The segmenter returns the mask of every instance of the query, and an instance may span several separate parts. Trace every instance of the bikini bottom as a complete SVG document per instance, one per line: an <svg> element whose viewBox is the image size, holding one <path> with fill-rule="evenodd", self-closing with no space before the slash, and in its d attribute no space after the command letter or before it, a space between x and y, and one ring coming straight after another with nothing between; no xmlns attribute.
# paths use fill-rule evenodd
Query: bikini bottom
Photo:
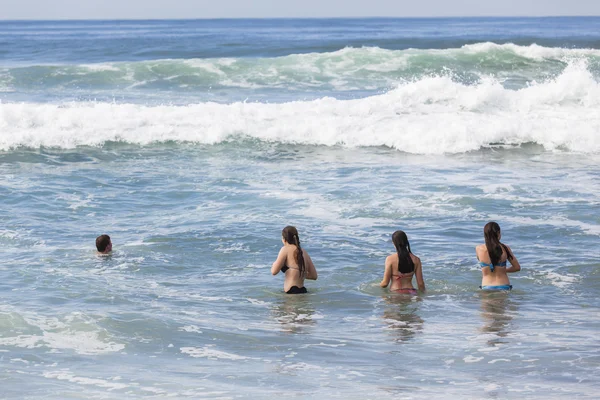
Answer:
<svg viewBox="0 0 600 400"><path fill-rule="evenodd" d="M497 291L505 291L512 290L512 285L483 285L485 286L480 286L480 289L484 290Z"/></svg>
<svg viewBox="0 0 600 400"><path fill-rule="evenodd" d="M302 294L307 293L307 289L304 287L300 288L296 286L293 286L285 293L290 294Z"/></svg>
<svg viewBox="0 0 600 400"><path fill-rule="evenodd" d="M403 288L401 289L397 289L392 291L396 293L408 294L412 294L416 295L418 293L417 289L411 288Z"/></svg>

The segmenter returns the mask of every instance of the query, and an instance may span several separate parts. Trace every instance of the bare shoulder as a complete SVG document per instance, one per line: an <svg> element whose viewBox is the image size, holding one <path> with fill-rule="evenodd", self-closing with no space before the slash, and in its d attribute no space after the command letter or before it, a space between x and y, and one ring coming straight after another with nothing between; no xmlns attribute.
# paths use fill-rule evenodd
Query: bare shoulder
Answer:
<svg viewBox="0 0 600 400"><path fill-rule="evenodd" d="M511 247L505 244L503 245L506 246L507 249L510 254L514 256L514 252L512 251Z"/></svg>
<svg viewBox="0 0 600 400"><path fill-rule="evenodd" d="M285 255L286 258L289 258L290 255L294 255L293 254L290 250L291 250L290 247L286 245L281 248L281 253L279 254Z"/></svg>
<svg viewBox="0 0 600 400"><path fill-rule="evenodd" d="M476 252L479 253L487 252L487 248L485 244L481 244L477 246L476 247Z"/></svg>

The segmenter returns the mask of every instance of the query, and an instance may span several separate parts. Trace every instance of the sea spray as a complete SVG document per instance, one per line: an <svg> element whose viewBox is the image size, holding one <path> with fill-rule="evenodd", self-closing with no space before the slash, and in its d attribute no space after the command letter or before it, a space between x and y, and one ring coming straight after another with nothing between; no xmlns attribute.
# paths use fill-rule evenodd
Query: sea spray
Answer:
<svg viewBox="0 0 600 400"><path fill-rule="evenodd" d="M329 146L387 146L404 152L421 154L461 153L500 144L509 145L536 143L550 149L595 153L600 152L600 145L596 139L600 128L600 86L584 60L570 63L559 76L517 90L505 89L497 79L486 77L474 86L460 83L447 76L429 76L402 84L386 93L352 100L342 100L326 97L310 101L295 101L277 104L235 102L230 104L207 102L183 106L77 102L61 104L0 103L0 149L6 150L18 147L46 147L69 148L82 145L99 146L110 140L142 145L168 141L212 144L249 137L259 140Z"/></svg>

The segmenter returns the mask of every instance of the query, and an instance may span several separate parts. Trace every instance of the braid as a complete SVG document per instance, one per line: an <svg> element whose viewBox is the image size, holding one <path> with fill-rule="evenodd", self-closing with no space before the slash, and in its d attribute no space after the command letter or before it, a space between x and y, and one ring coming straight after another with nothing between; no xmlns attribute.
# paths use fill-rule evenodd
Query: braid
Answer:
<svg viewBox="0 0 600 400"><path fill-rule="evenodd" d="M294 234L294 236L297 248L295 255L296 261L298 265L300 276L303 277L305 276L305 266L303 254L303 251L301 247L299 238L297 234Z"/></svg>

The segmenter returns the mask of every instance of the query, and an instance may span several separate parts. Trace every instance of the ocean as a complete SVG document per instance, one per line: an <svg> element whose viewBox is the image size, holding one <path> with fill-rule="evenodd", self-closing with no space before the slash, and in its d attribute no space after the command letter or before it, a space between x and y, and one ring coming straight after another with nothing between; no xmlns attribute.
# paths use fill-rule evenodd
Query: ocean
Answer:
<svg viewBox="0 0 600 400"><path fill-rule="evenodd" d="M600 95L600 18L543 18L357 19L122 21L0 21L0 399L274 398L371 399L387 396L406 399L596 398L600 385ZM501 224L503 241L512 248L523 269L509 277L514 288L510 293L483 293L474 247L483 242L483 225L492 220ZM396 295L380 288L385 257L395 251L390 236L399 228L407 233L413 252L421 258L427 291L417 296ZM269 273L281 245L281 229L295 225L319 273L318 281L306 281L309 295L284 295L282 276ZM95 256L95 237L110 234L114 250L111 257Z"/></svg>

